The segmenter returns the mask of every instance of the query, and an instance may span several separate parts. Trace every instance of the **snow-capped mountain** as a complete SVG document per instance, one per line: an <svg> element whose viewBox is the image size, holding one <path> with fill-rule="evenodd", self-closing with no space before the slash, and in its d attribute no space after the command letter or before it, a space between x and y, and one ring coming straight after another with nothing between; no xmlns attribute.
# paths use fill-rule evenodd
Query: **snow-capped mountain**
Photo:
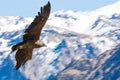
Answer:
<svg viewBox="0 0 120 80"><path fill-rule="evenodd" d="M61 72L56 77L57 80L120 80L120 57L119 59L120 53L120 45L118 45L117 48L110 50L107 51L99 56L95 58L80 60L75 60L71 61L71 62L67 67L66 69L65 69ZM55 80L55 78L53 79Z"/></svg>
<svg viewBox="0 0 120 80"><path fill-rule="evenodd" d="M110 52L111 51L120 43L119 39L120 39L119 35L120 35L119 29L120 27L120 8L119 10L120 4L119 6L120 2L119 0L118 2L108 6L98 9L95 11L84 12L64 11L60 11L52 13L49 18L44 28L40 37L42 40L48 46L38 49L34 49L33 54L32 60L28 61L23 67L21 67L19 71L16 71L14 65L15 67L15 60L14 55L15 57L15 51L13 54L11 51L11 46L17 43L22 41L22 34L23 36L25 30L29 25L32 22L33 18L23 18L16 16L17 17L11 16L4 16L6 17L1 16L0 19L0 74L0 80L7 80L11 79L24 80L52 80L55 75L60 74L60 72L68 67L71 63L71 62L75 61L75 62L80 60L82 59L84 60L79 62L83 62L87 60L85 59L92 60L100 55L103 55L103 59L105 57L109 58L111 57L107 57L107 53L106 51ZM112 53L113 55L116 53ZM82 68L84 69L84 65Z"/></svg>

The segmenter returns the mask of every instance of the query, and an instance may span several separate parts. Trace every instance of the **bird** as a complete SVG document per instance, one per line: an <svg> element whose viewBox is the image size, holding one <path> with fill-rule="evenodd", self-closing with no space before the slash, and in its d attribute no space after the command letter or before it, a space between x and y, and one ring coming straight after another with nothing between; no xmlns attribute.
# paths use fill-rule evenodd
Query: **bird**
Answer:
<svg viewBox="0 0 120 80"><path fill-rule="evenodd" d="M12 46L12 52L16 51L15 57L16 61L16 70L17 70L22 66L29 60L32 59L32 52L34 48L39 48L47 46L44 44L46 43L44 43L40 40L40 36L42 29L46 23L46 22L48 19L50 14L51 6L50 2L48 0L48 3L39 9L41 10L39 11L37 17L36 15L34 19L33 20L33 21L28 27L25 31L23 35L23 41L16 44Z"/></svg>

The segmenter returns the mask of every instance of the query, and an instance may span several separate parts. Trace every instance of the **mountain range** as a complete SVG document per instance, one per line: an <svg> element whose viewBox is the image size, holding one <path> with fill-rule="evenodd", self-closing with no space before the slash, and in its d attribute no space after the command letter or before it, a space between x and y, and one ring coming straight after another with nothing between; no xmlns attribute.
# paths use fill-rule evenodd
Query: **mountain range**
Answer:
<svg viewBox="0 0 120 80"><path fill-rule="evenodd" d="M120 34L119 29L120 31L120 1L119 1L115 3L98 9L94 11L78 12L72 11L59 11L52 13L51 14L40 36L41 40L44 41L47 46L39 49L34 49L33 53L32 60L29 61L17 71L15 68L16 61L15 60L15 52L11 52L11 46L18 43L22 41L22 34L23 36L25 30L29 25L32 22L33 18L24 18L17 16L0 16L0 74L0 80L120 80L120 60L119 56L120 54L120 48L119 43L120 45Z"/></svg>

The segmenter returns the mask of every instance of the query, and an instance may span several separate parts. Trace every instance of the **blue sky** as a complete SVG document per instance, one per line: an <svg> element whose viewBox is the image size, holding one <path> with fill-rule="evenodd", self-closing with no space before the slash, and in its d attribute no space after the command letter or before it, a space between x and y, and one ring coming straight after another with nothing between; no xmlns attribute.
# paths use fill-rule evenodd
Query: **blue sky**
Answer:
<svg viewBox="0 0 120 80"><path fill-rule="evenodd" d="M115 3L116 2L120 0L2 0L0 2L0 16L14 16L29 17L34 17L37 13L39 11L40 7L46 4L48 2L46 1L50 1L51 3L52 8L52 12L60 10L66 10L81 11L87 11L94 10L101 7L111 4Z"/></svg>

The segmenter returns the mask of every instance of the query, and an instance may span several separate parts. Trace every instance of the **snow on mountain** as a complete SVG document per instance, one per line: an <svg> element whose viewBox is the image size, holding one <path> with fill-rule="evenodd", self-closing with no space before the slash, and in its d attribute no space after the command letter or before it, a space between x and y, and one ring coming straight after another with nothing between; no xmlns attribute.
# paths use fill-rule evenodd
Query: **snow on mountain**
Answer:
<svg viewBox="0 0 120 80"><path fill-rule="evenodd" d="M54 78L52 79L57 80L120 80L120 57L119 59L120 53L120 45L118 45L117 48L110 50L106 51L104 54L102 54L96 58L87 59L81 60L73 60L67 67L67 68L60 72L56 77L56 79Z"/></svg>
<svg viewBox="0 0 120 80"><path fill-rule="evenodd" d="M10 79L25 80L51 80L52 77L58 74L64 69L74 60L87 59L94 58L100 55L105 55L107 50L110 50L116 47L116 45L120 43L119 39L120 39L119 35L120 35L119 31L120 23L120 9L118 9L120 1L117 2L117 3L98 9L95 11L84 12L64 11L60 11L52 13L44 28L40 37L42 40L48 46L38 49L34 49L33 54L32 60L28 61L23 67L21 67L19 71L16 71L14 67L16 62L14 57L16 52L12 53L11 50L11 46L17 43L22 41L22 34L23 36L25 30L29 25L32 22L33 18L23 18L16 16L17 17L10 16L0 17L0 74L0 79L6 80L12 78ZM7 70L8 71L10 72L6 74Z"/></svg>
<svg viewBox="0 0 120 80"><path fill-rule="evenodd" d="M86 33L90 31L91 27L90 26L101 16L111 17L112 15L116 13L116 14L118 13L119 15L120 11L120 8L119 10L120 4L119 6L120 2L119 0L118 2L114 3L114 4L103 7L94 11L79 12L69 11L60 11L54 12L51 16L49 22L48 20L48 24L50 24L57 27L67 28L68 29L79 33L83 33L87 32Z"/></svg>

